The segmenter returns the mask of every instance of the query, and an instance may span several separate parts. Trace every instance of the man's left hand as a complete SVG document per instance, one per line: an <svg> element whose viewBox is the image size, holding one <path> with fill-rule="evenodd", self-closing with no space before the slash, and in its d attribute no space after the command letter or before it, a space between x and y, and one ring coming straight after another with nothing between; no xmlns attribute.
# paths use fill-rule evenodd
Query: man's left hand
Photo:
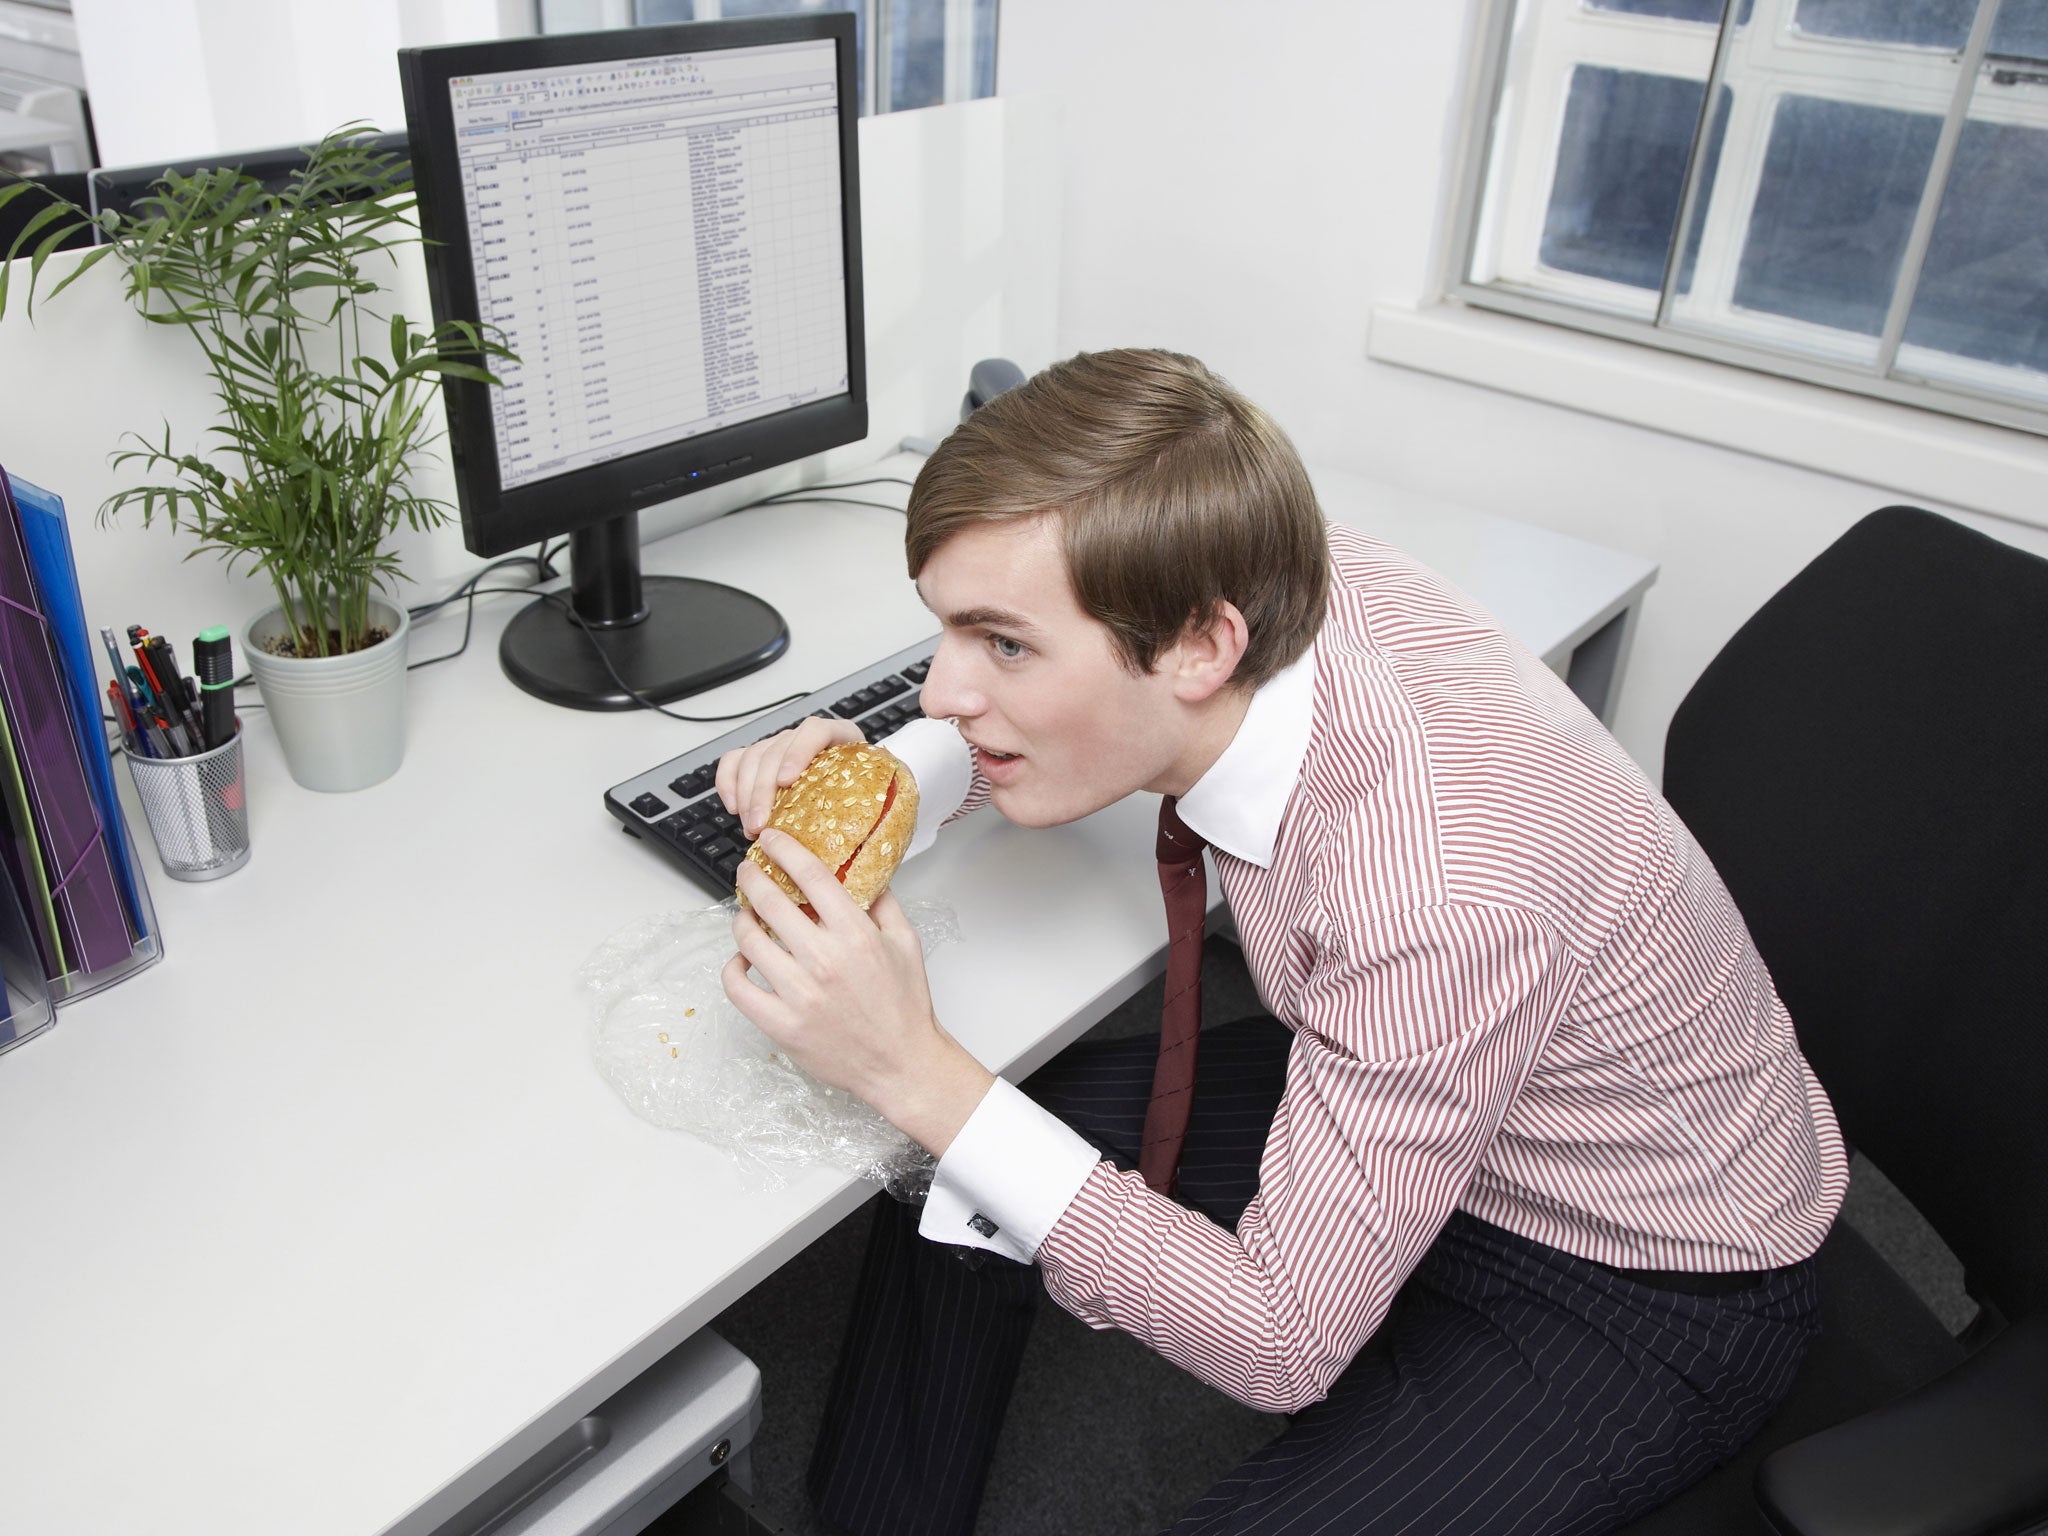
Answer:
<svg viewBox="0 0 2048 1536"><path fill-rule="evenodd" d="M732 925L738 951L722 972L725 992L738 1009L814 1077L857 1095L939 1157L994 1081L992 1076L940 1026L933 1012L919 937L892 894L885 892L864 914L825 865L787 833L763 831L763 850L799 886L815 920L752 862L741 864L738 883L754 910L739 910ZM755 969L773 990L765 991L748 977Z"/></svg>

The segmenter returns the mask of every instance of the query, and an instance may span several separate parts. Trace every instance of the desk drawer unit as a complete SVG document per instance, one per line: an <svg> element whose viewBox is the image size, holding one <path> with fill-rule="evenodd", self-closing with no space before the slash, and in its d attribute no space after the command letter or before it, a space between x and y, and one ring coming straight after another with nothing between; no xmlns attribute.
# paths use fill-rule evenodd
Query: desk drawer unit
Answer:
<svg viewBox="0 0 2048 1536"><path fill-rule="evenodd" d="M752 1486L747 1452L761 1419L760 1372L750 1360L709 1329L699 1332L574 1425L533 1458L434 1532L434 1536L639 1536L659 1521L663 1533L680 1528L665 1516L693 1489L715 1477L747 1490ZM746 1525L719 1523L710 1529L748 1530Z"/></svg>

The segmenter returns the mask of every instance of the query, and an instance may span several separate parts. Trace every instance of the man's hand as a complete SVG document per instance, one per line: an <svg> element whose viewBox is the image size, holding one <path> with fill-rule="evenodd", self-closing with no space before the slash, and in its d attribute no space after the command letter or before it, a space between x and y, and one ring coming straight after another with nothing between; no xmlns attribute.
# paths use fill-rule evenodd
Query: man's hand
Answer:
<svg viewBox="0 0 2048 1536"><path fill-rule="evenodd" d="M885 892L864 914L825 865L793 838L773 829L762 835L763 851L801 888L815 921L754 864L742 864L738 881L753 909L737 912L732 928L739 950L723 971L724 990L737 1008L814 1077L860 1096L936 1156L942 1156L995 1079L938 1024L932 1009L920 942L893 895ZM774 990L765 992L748 977L756 969Z"/></svg>
<svg viewBox="0 0 2048 1536"><path fill-rule="evenodd" d="M832 745L866 740L862 730L850 721L812 716L792 728L744 748L733 750L721 756L714 781L726 811L738 815L748 838L756 838L769 817L776 790L791 783L818 753Z"/></svg>

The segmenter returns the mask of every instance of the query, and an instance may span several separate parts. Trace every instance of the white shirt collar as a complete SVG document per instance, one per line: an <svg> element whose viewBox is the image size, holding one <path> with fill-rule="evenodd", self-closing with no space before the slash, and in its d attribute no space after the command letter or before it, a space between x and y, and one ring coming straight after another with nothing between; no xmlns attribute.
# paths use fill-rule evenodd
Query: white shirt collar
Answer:
<svg viewBox="0 0 2048 1536"><path fill-rule="evenodd" d="M1284 811L1295 787L1310 739L1314 706L1315 651L1313 647L1256 690L1237 732L1220 757L1176 805L1182 820L1219 850L1263 868L1270 864Z"/></svg>

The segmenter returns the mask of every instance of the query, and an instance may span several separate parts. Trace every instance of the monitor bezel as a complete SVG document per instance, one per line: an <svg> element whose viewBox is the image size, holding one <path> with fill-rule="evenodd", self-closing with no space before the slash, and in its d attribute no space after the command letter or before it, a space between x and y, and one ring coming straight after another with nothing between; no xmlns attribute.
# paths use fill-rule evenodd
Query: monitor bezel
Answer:
<svg viewBox="0 0 2048 1536"><path fill-rule="evenodd" d="M492 557L866 437L868 429L858 171L855 17L838 12L672 24L399 50L399 57L430 295L438 318L481 322L468 220L460 182L449 80L458 77L818 40L836 44L848 387L845 393L508 489L502 483L488 384L444 378L449 448L465 545L478 556Z"/></svg>

